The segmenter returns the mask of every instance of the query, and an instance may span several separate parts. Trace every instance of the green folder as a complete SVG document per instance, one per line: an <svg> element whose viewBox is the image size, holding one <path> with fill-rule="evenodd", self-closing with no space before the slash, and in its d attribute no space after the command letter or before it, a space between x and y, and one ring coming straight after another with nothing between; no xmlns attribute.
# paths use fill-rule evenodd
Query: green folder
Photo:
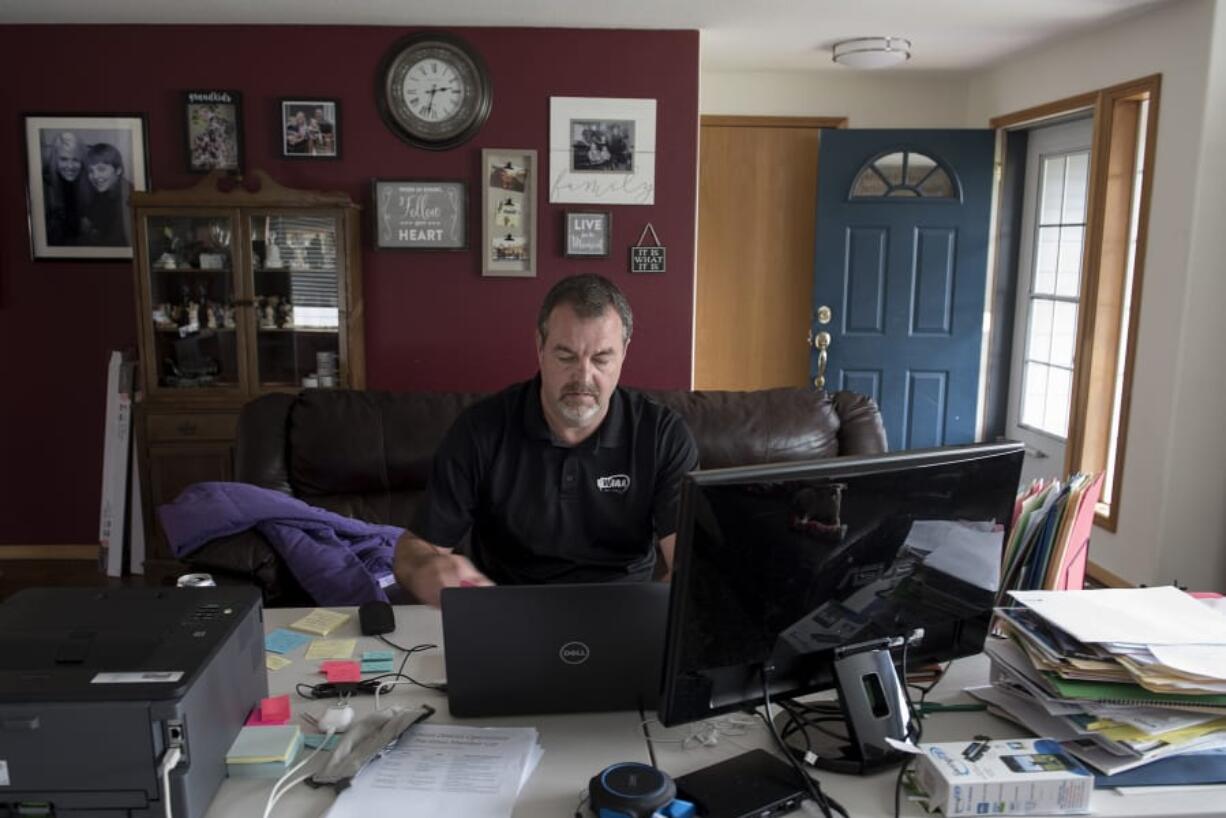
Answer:
<svg viewBox="0 0 1226 818"><path fill-rule="evenodd" d="M1226 707L1226 694L1170 694L1153 692L1135 684L1065 679L1054 673L1043 671L1043 676L1061 698L1092 701L1107 704L1132 705L1180 705L1206 707Z"/></svg>

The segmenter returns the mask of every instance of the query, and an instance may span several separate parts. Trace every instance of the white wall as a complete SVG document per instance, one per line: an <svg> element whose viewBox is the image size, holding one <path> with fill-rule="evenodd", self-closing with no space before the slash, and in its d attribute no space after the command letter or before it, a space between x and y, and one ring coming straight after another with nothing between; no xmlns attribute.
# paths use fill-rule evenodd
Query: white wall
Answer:
<svg viewBox="0 0 1226 818"><path fill-rule="evenodd" d="M1096 530L1091 541L1092 559L1132 581L1151 583L1175 580L1212 590L1226 590L1226 555L1223 548L1224 468L1223 443L1226 433L1221 421L1207 429L1207 412L1222 416L1220 339L1209 338L1218 323L1198 312L1221 312L1223 284L1212 260L1222 258L1221 146L1213 164L1217 174L1207 174L1200 161L1205 124L1206 84L1214 10L1213 0L1185 0L1084 36L1059 42L997 66L971 79L967 123L985 123L992 117L1155 73L1163 74L1148 241L1118 533ZM1199 394L1205 367L1216 369L1217 393Z"/></svg>
<svg viewBox="0 0 1226 818"><path fill-rule="evenodd" d="M700 114L783 116L848 116L852 127L961 127L964 123L967 101L967 78L959 74L918 74L907 76L899 69L857 73L836 67L818 72L781 71L745 72L702 71L700 81Z"/></svg>
<svg viewBox="0 0 1226 818"><path fill-rule="evenodd" d="M1222 311L1226 301L1226 178L1226 4L1218 2L1212 29L1213 46L1205 96L1205 122L1197 171L1197 182L1188 263L1188 282L1181 319L1174 399L1162 514L1159 520L1159 541L1169 545L1159 552L1158 577L1175 577L1190 585L1208 584L1217 576L1216 591L1226 591L1226 426L1223 422L1223 402L1226 397L1226 364L1223 360Z"/></svg>

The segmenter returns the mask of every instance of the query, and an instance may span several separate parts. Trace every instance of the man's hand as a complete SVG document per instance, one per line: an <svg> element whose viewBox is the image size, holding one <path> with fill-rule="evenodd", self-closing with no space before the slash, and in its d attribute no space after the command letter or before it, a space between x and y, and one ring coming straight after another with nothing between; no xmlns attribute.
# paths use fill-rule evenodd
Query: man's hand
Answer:
<svg viewBox="0 0 1226 818"><path fill-rule="evenodd" d="M495 583L475 568L469 559L448 549L438 548L407 531L396 544L394 563L394 573L400 584L411 592L420 602L439 608L441 590L446 587L475 586L489 586Z"/></svg>

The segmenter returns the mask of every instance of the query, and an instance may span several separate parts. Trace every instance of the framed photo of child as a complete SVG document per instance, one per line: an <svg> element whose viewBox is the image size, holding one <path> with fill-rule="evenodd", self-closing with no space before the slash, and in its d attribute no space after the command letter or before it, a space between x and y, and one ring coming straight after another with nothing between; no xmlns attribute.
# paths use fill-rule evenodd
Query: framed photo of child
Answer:
<svg viewBox="0 0 1226 818"><path fill-rule="evenodd" d="M288 158L336 159L340 157L339 118L339 101L335 100L300 98L280 99L281 145L281 157Z"/></svg>
<svg viewBox="0 0 1226 818"><path fill-rule="evenodd" d="M129 205L131 192L149 189L146 126L144 116L133 114L113 115L41 114L24 116L30 233L33 259L92 259L111 260L132 258L132 241Z"/></svg>

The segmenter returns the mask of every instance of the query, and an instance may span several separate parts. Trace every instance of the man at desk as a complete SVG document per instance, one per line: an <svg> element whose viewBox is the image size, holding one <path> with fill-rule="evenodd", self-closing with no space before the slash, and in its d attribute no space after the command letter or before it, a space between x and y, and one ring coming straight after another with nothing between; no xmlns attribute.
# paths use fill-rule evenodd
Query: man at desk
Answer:
<svg viewBox="0 0 1226 818"><path fill-rule="evenodd" d="M666 574L671 571L680 476L697 467L697 447L679 415L638 393L617 386L633 328L632 310L621 290L599 275L578 275L560 280L547 294L540 309L536 334L539 374L471 406L456 420L436 454L426 495L411 527L396 544L394 571L399 582L423 602L438 606L441 588L464 585L647 580L653 575L658 540ZM469 532L472 560L453 550Z"/></svg>

